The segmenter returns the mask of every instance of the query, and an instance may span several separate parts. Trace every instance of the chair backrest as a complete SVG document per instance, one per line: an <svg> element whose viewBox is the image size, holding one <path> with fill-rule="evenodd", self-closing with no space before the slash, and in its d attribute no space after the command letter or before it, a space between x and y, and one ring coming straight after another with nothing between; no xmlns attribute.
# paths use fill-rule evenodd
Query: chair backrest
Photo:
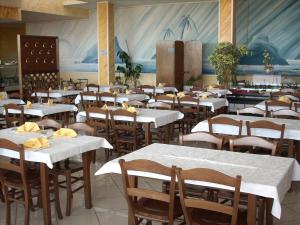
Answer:
<svg viewBox="0 0 300 225"><path fill-rule="evenodd" d="M154 96L155 92L155 88L156 90L155 86L147 85L141 85L137 88L143 89L141 90L146 89L152 89L152 93Z"/></svg>
<svg viewBox="0 0 300 225"><path fill-rule="evenodd" d="M175 167L170 168L155 162L147 160L135 160L127 162L122 158L119 162L121 168L123 184L124 191L125 195L128 205L129 211L134 215L137 208L137 204L136 203L137 199L141 198L155 200L166 203L168 203L168 223L169 225L173 224L173 222L175 187L176 178L175 173ZM130 175L129 177L129 171L152 173L167 176L171 178L170 187L169 193L160 192L156 190L151 190L143 188L139 188L138 183L138 176Z"/></svg>
<svg viewBox="0 0 300 225"><path fill-rule="evenodd" d="M44 120L37 121L38 126L40 127L44 127L45 129L49 128L52 129L57 130L63 127L62 126L62 125L56 121L52 119L42 119Z"/></svg>
<svg viewBox="0 0 300 225"><path fill-rule="evenodd" d="M241 176L232 177L217 171L209 169L203 168L197 168L188 170L176 169L176 173L178 181L180 196L181 203L187 225L191 225L195 224L192 219L191 209L204 209L213 212L217 212L229 215L231 215L231 225L237 225L238 208L240 199ZM191 181L200 181L218 184L226 186L234 189L233 201L233 205L225 205L221 203L217 202L213 202L205 199L196 199L187 195L186 188L186 180Z"/></svg>
<svg viewBox="0 0 300 225"><path fill-rule="evenodd" d="M37 99L39 97L38 94L41 94L46 95L42 97L45 98L49 98L50 92L49 94L49 90L45 89L36 89L34 90L35 96Z"/></svg>
<svg viewBox="0 0 300 225"><path fill-rule="evenodd" d="M276 156L277 154L277 148L278 146L276 141L269 141L263 138L259 137L250 136L247 136L243 137L234 139L230 139L230 150L233 151L237 148L242 147L257 147L262 148L271 152L271 155Z"/></svg>
<svg viewBox="0 0 300 225"><path fill-rule="evenodd" d="M19 125L21 125L25 123L24 108L25 107L14 104L6 104L5 106L4 104L5 114L5 118L7 127L12 127L14 124L15 123ZM12 110L17 110L18 113L14 113L10 112Z"/></svg>
<svg viewBox="0 0 300 225"><path fill-rule="evenodd" d="M237 115L257 115L261 116L266 117L266 111L256 107L249 107L242 109L238 109L237 111Z"/></svg>
<svg viewBox="0 0 300 225"><path fill-rule="evenodd" d="M280 109L282 110L272 111L271 113L271 117L278 118L290 119L294 119L299 120L300 118L300 113L297 112L293 110L287 109Z"/></svg>
<svg viewBox="0 0 300 225"><path fill-rule="evenodd" d="M268 112L272 110L271 107L275 107L279 108L276 110L281 109L291 109L292 107L292 103L282 102L284 101L272 100L268 100L264 102L266 103L265 104L266 112Z"/></svg>
<svg viewBox="0 0 300 225"><path fill-rule="evenodd" d="M281 125L270 121L262 120L258 120L260 121L256 121L252 122L246 121L247 133L248 136L252 136L253 134L252 130L255 129L264 129L278 131L279 133L279 137L275 139L279 139L281 145L282 141L283 143L285 128L285 124L281 124Z"/></svg>
<svg viewBox="0 0 300 225"><path fill-rule="evenodd" d="M200 101L199 98L193 98L192 96L186 95L188 96L180 97L178 99L178 103L180 111L184 113L195 113L199 112L200 104L199 106Z"/></svg>
<svg viewBox="0 0 300 225"><path fill-rule="evenodd" d="M95 130L98 131L103 129L106 137L107 139L109 136L109 111L98 107L91 107L86 110L86 121L90 126L94 127ZM93 117L92 118L92 114L96 114L99 115L99 118Z"/></svg>
<svg viewBox="0 0 300 225"><path fill-rule="evenodd" d="M94 92L93 88L94 89L96 89L96 92L100 92L100 86L97 84L88 84L86 85L87 89L87 92Z"/></svg>
<svg viewBox="0 0 300 225"><path fill-rule="evenodd" d="M16 152L16 155L19 159L18 163L14 163L16 162L9 159L1 161L0 166L0 170L2 169L6 171L11 171L20 174L20 175L22 179L22 185L24 188L24 194L25 199L29 198L29 194L30 188L27 181L26 172L27 169L25 161L24 147L22 145L18 145L6 139L0 139L0 149L7 149L11 151ZM5 180L1 180L4 184L5 186Z"/></svg>
<svg viewBox="0 0 300 225"><path fill-rule="evenodd" d="M185 135L180 134L179 137L179 143L180 145L184 145L184 142L203 142L213 144L215 149L221 150L223 146L224 140L224 138L222 137L218 137L212 134L205 132L197 132L193 133Z"/></svg>
<svg viewBox="0 0 300 225"><path fill-rule="evenodd" d="M139 108L145 108L145 103L142 102L137 100L132 100L127 102L128 106L133 106Z"/></svg>
<svg viewBox="0 0 300 225"><path fill-rule="evenodd" d="M59 97L61 98L57 98L53 99L53 102L57 104L71 104L72 103L72 99L67 97Z"/></svg>
<svg viewBox="0 0 300 225"><path fill-rule="evenodd" d="M276 92L271 92L270 95L270 99L272 100L276 100L281 96L283 96L288 94L291 92L282 91L278 91Z"/></svg>
<svg viewBox="0 0 300 225"><path fill-rule="evenodd" d="M170 104L171 104L171 109L174 109L175 107L175 101L176 97L175 96L173 97L166 95L158 95L156 96L155 97L155 101L158 102L164 102Z"/></svg>
<svg viewBox="0 0 300 225"><path fill-rule="evenodd" d="M136 113L133 113L123 109L118 109L110 112L111 118L111 124L113 129L116 133L114 134L118 134L119 131L124 132L128 132L136 136L137 132L137 126L136 117ZM117 118L115 118L119 116L128 118L128 120L117 120Z"/></svg>
<svg viewBox="0 0 300 225"><path fill-rule="evenodd" d="M68 128L72 129L79 133L91 136L95 136L95 129L87 124L85 123L75 123L68 125Z"/></svg>
<svg viewBox="0 0 300 225"><path fill-rule="evenodd" d="M103 104L111 105L115 106L116 104L117 96L118 95L110 92L104 92L100 94L99 99L100 97L100 102Z"/></svg>
<svg viewBox="0 0 300 225"><path fill-rule="evenodd" d="M99 97L99 93L89 92L84 92L80 93L81 98L81 102L80 102L82 106L83 110L85 110L90 107L96 107L100 105Z"/></svg>
<svg viewBox="0 0 300 225"><path fill-rule="evenodd" d="M235 120L231 118L227 117L223 117L221 116L219 117L210 118L208 119L209 131L211 133L215 133L213 128L215 124L216 125L226 125L233 126L238 128L238 133L236 135L240 136L242 133L242 121Z"/></svg>
<svg viewBox="0 0 300 225"><path fill-rule="evenodd" d="M155 109L166 110L171 110L172 108L173 107L169 104L164 102L154 102L147 104L147 108Z"/></svg>

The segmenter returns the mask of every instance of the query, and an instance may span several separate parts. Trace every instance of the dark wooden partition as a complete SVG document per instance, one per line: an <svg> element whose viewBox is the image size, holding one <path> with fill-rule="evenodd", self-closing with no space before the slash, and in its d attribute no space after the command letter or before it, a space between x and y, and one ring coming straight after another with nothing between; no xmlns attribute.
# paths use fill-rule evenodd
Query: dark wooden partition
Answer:
<svg viewBox="0 0 300 225"><path fill-rule="evenodd" d="M19 76L20 94L22 98L28 98L31 94L34 89L47 89L50 87L54 89L58 87L60 78L59 75L59 58L58 41L58 37L42 36L18 35L18 52L19 72Z"/></svg>

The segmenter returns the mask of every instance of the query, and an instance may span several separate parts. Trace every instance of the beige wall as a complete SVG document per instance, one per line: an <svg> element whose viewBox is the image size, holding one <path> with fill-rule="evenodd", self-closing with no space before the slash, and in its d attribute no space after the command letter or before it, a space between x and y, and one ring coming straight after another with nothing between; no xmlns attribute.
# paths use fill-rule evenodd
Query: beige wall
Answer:
<svg viewBox="0 0 300 225"><path fill-rule="evenodd" d="M25 34L26 30L26 28L25 24L1 24L0 27L0 58L2 61L2 63L8 61L17 60L17 54L18 56L17 47L17 35L20 34Z"/></svg>

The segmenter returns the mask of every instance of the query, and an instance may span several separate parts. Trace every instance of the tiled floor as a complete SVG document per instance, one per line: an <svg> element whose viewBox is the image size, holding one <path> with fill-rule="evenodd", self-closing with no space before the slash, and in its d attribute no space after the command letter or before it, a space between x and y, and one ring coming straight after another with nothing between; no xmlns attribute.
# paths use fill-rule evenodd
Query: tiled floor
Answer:
<svg viewBox="0 0 300 225"><path fill-rule="evenodd" d="M127 225L127 205L123 194L122 183L120 175L113 174L109 175L93 177L92 181L93 197L93 209L89 210L84 208L83 192L75 193L74 196L72 208L72 214L68 217L64 216L63 220L59 220L57 217L53 206L52 210L53 225ZM294 184L293 191L288 193L282 204L283 214L280 221L275 219L275 225L300 225L300 183ZM12 216L12 225L23 225L23 206L18 205L13 205ZM42 210L38 208L35 212L31 212L30 225L38 225L43 224ZM154 180L144 179L142 181L142 185L158 189L161 188L160 182ZM3 203L0 203L0 225L5 225L5 207ZM65 213L65 199L66 193L62 190L60 194L63 213ZM102 163L98 162L91 170L95 171L101 167ZM100 156L100 161L104 158ZM180 220L175 223L179 224Z"/></svg>

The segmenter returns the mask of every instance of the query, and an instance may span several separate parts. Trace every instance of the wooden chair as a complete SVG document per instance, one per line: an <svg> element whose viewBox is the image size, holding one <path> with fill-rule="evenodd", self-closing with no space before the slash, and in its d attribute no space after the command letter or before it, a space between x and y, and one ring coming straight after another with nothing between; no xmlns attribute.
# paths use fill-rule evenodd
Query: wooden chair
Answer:
<svg viewBox="0 0 300 225"><path fill-rule="evenodd" d="M240 119L240 121L232 119L228 117L224 117L220 116L221 117L208 118L209 133L213 134L217 134L219 136L224 138L224 144L228 144L228 142L231 136L241 136L242 132L242 123L243 123ZM215 124L216 125L228 125L232 130L233 128L235 132L231 135L218 134L214 129Z"/></svg>
<svg viewBox="0 0 300 225"><path fill-rule="evenodd" d="M247 136L243 137L234 139L230 139L230 149L231 151L235 151L237 147L250 147L253 149L257 148L256 147L264 149L271 153L271 155L276 156L277 154L277 142L273 141L269 141L263 138L259 137L250 136ZM250 151L251 153L251 148Z"/></svg>
<svg viewBox="0 0 300 225"><path fill-rule="evenodd" d="M284 96L288 94L293 94L289 92L280 91L276 91L278 92L271 92L270 95L270 99L273 100L278 100L279 97Z"/></svg>
<svg viewBox="0 0 300 225"><path fill-rule="evenodd" d="M107 104L105 105L111 106L115 106L117 102L117 94L112 93L108 92L104 92L100 94L99 97L101 104L102 105Z"/></svg>
<svg viewBox="0 0 300 225"><path fill-rule="evenodd" d="M208 143L212 145L213 145L213 149L217 149L220 150L222 149L224 140L223 137L218 137L212 134L205 132L195 132L197 133L193 133L185 135L180 134L179 137L179 143L180 145L184 145L184 142L195 142Z"/></svg>
<svg viewBox="0 0 300 225"><path fill-rule="evenodd" d="M138 124L136 120L136 113L132 113L122 109L118 109L110 112L111 118L111 123L114 134L117 150L119 156L125 153L125 154L133 151L136 150L141 143L142 140L144 140L143 134L142 130L138 128ZM129 121L119 120L117 119L118 116L127 117Z"/></svg>
<svg viewBox="0 0 300 225"><path fill-rule="evenodd" d="M157 95L159 96L155 96L155 101L158 102L163 102L167 103L171 105L171 109L175 109L175 98L177 97L173 97L165 95Z"/></svg>
<svg viewBox="0 0 300 225"><path fill-rule="evenodd" d="M5 113L6 126L9 128L10 127L12 127L16 125L20 125L24 124L26 119L25 118L24 112L24 108L25 107L14 104L6 104L8 105L4 105ZM10 110L16 110L21 113L11 113Z"/></svg>
<svg viewBox="0 0 300 225"><path fill-rule="evenodd" d="M197 168L188 170L176 169L176 173L178 180L181 204L185 219L187 225L197 225L201 224L209 225L215 225L220 224L225 225L243 225L247 224L246 211L239 210L241 176L231 177L220 172L214 170L203 168ZM187 194L185 186L186 186L186 181L199 181L219 184L224 185L230 187L234 189L234 199L232 205L227 205L217 202L210 201L206 199L199 199L191 197Z"/></svg>
<svg viewBox="0 0 300 225"><path fill-rule="evenodd" d="M284 101L272 100L269 100L265 101L265 106L266 112L269 116L270 115L270 111L275 111L279 109L292 109L292 103L282 102ZM273 107L276 107L276 110L272 110Z"/></svg>
<svg viewBox="0 0 300 225"><path fill-rule="evenodd" d="M81 102L80 102L82 107L85 112L87 108L92 107L96 107L100 106L100 103L99 98L100 98L98 93L90 92L84 92L80 93L81 98Z"/></svg>
<svg viewBox="0 0 300 225"><path fill-rule="evenodd" d="M25 214L24 224L29 225L30 217L30 209L33 209L33 198L38 197L40 198L41 191L40 188L40 176L38 170L32 170L28 169L25 159L24 147L22 145L18 145L8 140L4 139L0 139L0 148L8 149L11 151L15 152L19 159L18 163L8 160L0 163L0 169L1 175L0 179L3 186L4 196L6 207L6 224L9 225L11 224L11 204L16 203L23 204L25 208ZM62 219L62 215L60 207L59 199L58 180L52 177L50 182L53 189L51 192L54 192L55 200L54 198L57 213L59 218ZM33 189L38 190L38 194L32 194Z"/></svg>
<svg viewBox="0 0 300 225"><path fill-rule="evenodd" d="M271 113L271 117L276 118L290 119L294 119L299 120L300 118L300 113L297 112L293 110L285 109L280 109L282 110L272 111Z"/></svg>
<svg viewBox="0 0 300 225"><path fill-rule="evenodd" d="M202 119L204 118L204 112L205 110L202 106L201 108L199 102L199 98L196 99L190 96L183 96L185 97L178 98L178 105L180 112L184 113L184 118L180 121L182 122L181 127L183 133L190 133L191 129Z"/></svg>
<svg viewBox="0 0 300 225"><path fill-rule="evenodd" d="M102 109L98 107L91 107L86 110L86 123L95 129L95 135L106 139L111 143L113 144L115 142L113 133L110 126L109 115L109 111L107 110ZM106 149L105 150L106 161L108 161L109 157L109 151L110 150ZM97 118L92 116L92 114L97 114L98 116ZM95 155L93 158L96 159Z"/></svg>
<svg viewBox="0 0 300 225"><path fill-rule="evenodd" d="M88 92L100 92L100 86L97 84L88 84L86 85L87 91ZM96 90L97 91L94 90L95 88Z"/></svg>
<svg viewBox="0 0 300 225"><path fill-rule="evenodd" d="M175 184L176 180L175 173L175 167L169 168L155 162L147 160L135 160L126 162L122 158L119 162L121 168L124 192L128 205L128 214L132 219L132 224L137 225L144 219L148 221L147 225L150 221L154 221L159 222L163 224L173 225L174 219L180 217L182 214L179 199L175 197ZM171 179L169 192L167 193L160 192L155 190L151 190L139 187L138 176L128 175L129 171L144 172L149 173L153 173L170 177Z"/></svg>
<svg viewBox="0 0 300 225"><path fill-rule="evenodd" d="M278 154L282 152L282 148L284 141L285 124L282 124L282 125L274 123L270 121L262 120L258 120L260 121L256 121L252 122L246 121L247 133L248 136L256 136L252 134L254 133L252 132L256 130L254 129L262 129L272 131L274 131L279 134L277 138L271 138L274 140L278 141L277 151L277 155Z"/></svg>
<svg viewBox="0 0 300 225"><path fill-rule="evenodd" d="M298 112L300 111L300 102L294 102L295 111Z"/></svg>
<svg viewBox="0 0 300 225"><path fill-rule="evenodd" d="M73 194L74 193L80 190L84 187L83 179L83 175L75 176L78 172L83 171L83 166L82 162L75 161L67 159L67 160L60 162L56 163L55 168L49 172L53 173L52 174L57 177L62 176L66 179L63 181L59 182L59 187L64 188L67 190L67 195L66 216L70 216L72 214L71 213ZM68 128L72 129L79 133L80 134L85 134L90 136L94 136L95 132L94 128L84 123L76 123L69 125ZM78 182L82 182L83 183L78 186L77 184L75 190L72 186ZM65 182L65 187L64 185Z"/></svg>
<svg viewBox="0 0 300 225"><path fill-rule="evenodd" d="M159 143L169 143L170 137L173 136L173 132L174 124L168 124L168 125L156 128L152 127L151 128L151 134L156 136L156 140L157 139ZM147 103L147 108L151 109L166 110L171 110L172 106L170 104L163 102L153 102L148 104Z"/></svg>
<svg viewBox="0 0 300 225"><path fill-rule="evenodd" d="M128 106L132 106L138 108L145 108L145 103L142 102L137 100L132 100L127 102Z"/></svg>
<svg viewBox="0 0 300 225"><path fill-rule="evenodd" d="M263 110L259 108L255 107L249 107L242 109L238 109L237 111L237 115L251 115L266 117L266 111Z"/></svg>
<svg viewBox="0 0 300 225"><path fill-rule="evenodd" d="M151 97L149 98L153 98L156 94L156 87L155 86L147 85L142 85L137 88L139 88L144 91L144 89L151 89L152 90L151 93L146 93Z"/></svg>
<svg viewBox="0 0 300 225"><path fill-rule="evenodd" d="M34 100L37 102L39 102L39 98L40 99L44 102L45 102L50 98L50 94L48 89L35 89L34 92ZM37 95L40 94L44 96L40 97Z"/></svg>

